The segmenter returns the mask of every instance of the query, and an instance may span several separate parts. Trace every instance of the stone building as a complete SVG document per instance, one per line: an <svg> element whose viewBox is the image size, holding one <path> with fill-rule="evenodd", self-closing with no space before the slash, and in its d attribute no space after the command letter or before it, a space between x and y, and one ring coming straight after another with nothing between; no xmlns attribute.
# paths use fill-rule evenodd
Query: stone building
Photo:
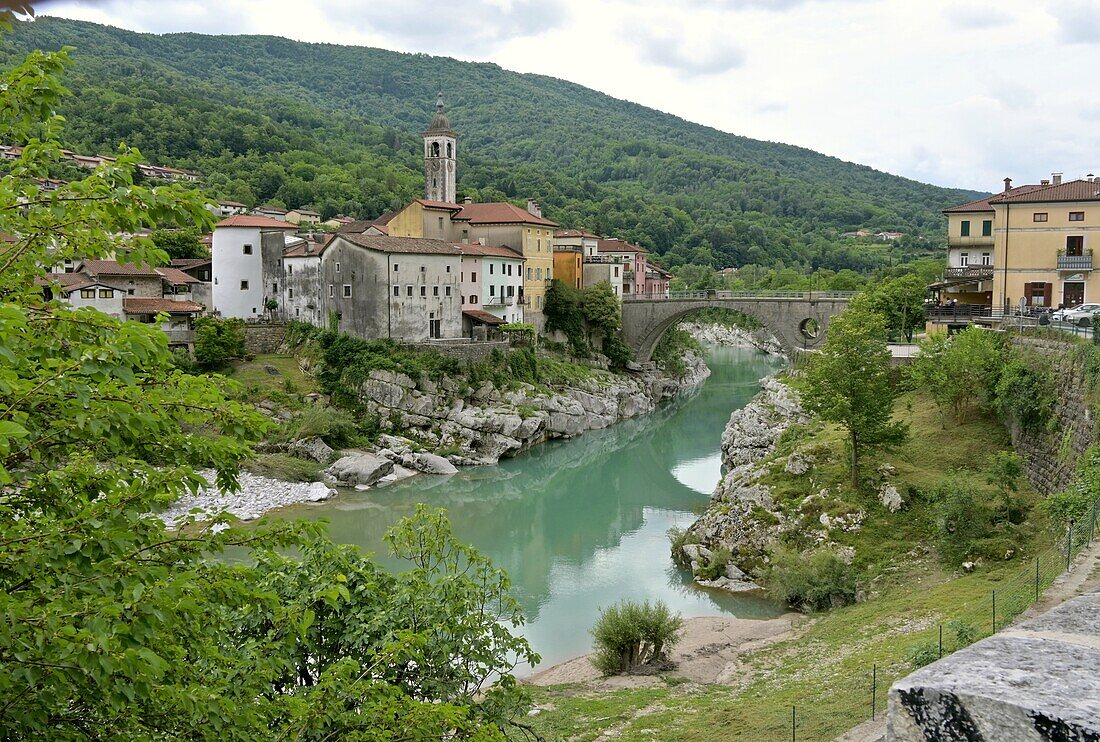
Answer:
<svg viewBox="0 0 1100 742"><path fill-rule="evenodd" d="M283 290L280 306L281 316L288 320L296 320L324 327L326 320L321 265L324 253L333 236L327 234L319 241L312 238L296 237L288 240L283 255Z"/></svg>
<svg viewBox="0 0 1100 742"><path fill-rule="evenodd" d="M297 230L295 225L265 216L253 215L235 215L215 224L211 253L213 281L212 292L213 311L228 318L260 319L267 315L266 303L270 299L278 301L282 295L280 287L283 275L282 260L286 245L284 236Z"/></svg>

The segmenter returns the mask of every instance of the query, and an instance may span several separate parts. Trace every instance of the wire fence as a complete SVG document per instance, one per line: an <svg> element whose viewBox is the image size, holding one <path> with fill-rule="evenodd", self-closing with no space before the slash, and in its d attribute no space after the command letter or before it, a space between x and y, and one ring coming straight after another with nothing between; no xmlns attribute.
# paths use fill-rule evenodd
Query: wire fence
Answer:
<svg viewBox="0 0 1100 742"><path fill-rule="evenodd" d="M906 650L885 651L855 677L838 677L832 688L822 688L825 692L791 705L785 715L769 724L770 739L794 741L829 740L867 721L883 719L886 712L888 689L893 682L920 667L1009 627L1015 619L1040 600L1044 591L1072 566L1074 559L1100 535L1100 502L1094 501L1087 515L1070 525L1054 544L1029 560L1008 578L991 583L982 596L949 615L937 614L937 619L909 635L916 641ZM853 694L865 693L865 702L859 702Z"/></svg>

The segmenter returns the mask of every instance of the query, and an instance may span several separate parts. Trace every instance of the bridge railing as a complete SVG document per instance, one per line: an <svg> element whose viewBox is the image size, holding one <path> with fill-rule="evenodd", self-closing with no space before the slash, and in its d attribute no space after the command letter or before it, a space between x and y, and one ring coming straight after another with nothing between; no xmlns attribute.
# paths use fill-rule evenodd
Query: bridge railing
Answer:
<svg viewBox="0 0 1100 742"><path fill-rule="evenodd" d="M738 291L726 290L697 290L693 291L677 291L629 294L623 296L623 301L692 300L723 299L783 299L813 301L833 299L849 299L855 296L857 292L851 291L799 291L753 290Z"/></svg>

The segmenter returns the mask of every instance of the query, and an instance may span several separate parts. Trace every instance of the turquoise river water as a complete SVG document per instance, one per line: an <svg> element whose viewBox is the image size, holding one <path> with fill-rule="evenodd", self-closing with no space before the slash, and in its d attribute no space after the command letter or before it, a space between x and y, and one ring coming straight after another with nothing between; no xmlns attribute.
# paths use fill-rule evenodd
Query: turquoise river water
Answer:
<svg viewBox="0 0 1100 742"><path fill-rule="evenodd" d="M383 535L399 518L410 515L419 501L447 509L457 537L479 549L509 573L529 621L521 630L542 657L542 668L589 651L591 642L589 631L601 608L623 599L661 599L686 617L721 614L758 618L780 615L780 607L759 597L734 595L693 586L689 574L672 563L666 533L672 527L689 525L705 506L720 476L720 438L731 411L744 405L759 389L758 380L778 369L778 361L751 350L713 347L707 357L713 373L696 394L663 405L653 414L567 441L550 442L496 466L469 468L449 477L418 476L381 489L345 492L325 504L288 508L279 517L326 518L332 539L360 545L397 570L401 564L387 558Z"/></svg>

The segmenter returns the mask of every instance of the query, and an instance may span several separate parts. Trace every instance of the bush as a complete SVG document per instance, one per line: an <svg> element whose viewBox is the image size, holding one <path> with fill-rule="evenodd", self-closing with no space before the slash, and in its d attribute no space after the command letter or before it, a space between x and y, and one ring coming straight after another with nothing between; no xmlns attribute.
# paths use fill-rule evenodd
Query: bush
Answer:
<svg viewBox="0 0 1100 742"><path fill-rule="evenodd" d="M624 368L632 360L632 351L622 338L621 333L616 333L604 337L602 351L609 359L613 368Z"/></svg>
<svg viewBox="0 0 1100 742"><path fill-rule="evenodd" d="M213 371L225 368L230 360L241 357L245 354L243 322L239 319L228 319L224 320L211 317L201 317L195 320L195 342L194 355L196 363L204 370Z"/></svg>
<svg viewBox="0 0 1100 742"><path fill-rule="evenodd" d="M951 477L945 482L926 492L931 503L938 554L946 563L957 565L965 560L983 557L989 559L1001 559L1008 551L1016 548L1020 539L1017 527L1011 523L1011 509L1018 506L1012 501L1008 501L1009 511L1005 511L1005 501L978 490L972 485L957 477Z"/></svg>
<svg viewBox="0 0 1100 742"><path fill-rule="evenodd" d="M349 445L358 437L360 430L354 417L348 411L327 407L307 407L295 421L296 427L293 434L295 440L317 437L322 438L330 447L337 448Z"/></svg>
<svg viewBox="0 0 1100 742"><path fill-rule="evenodd" d="M724 575L726 567L732 559L732 555L729 549L723 547L713 551L706 565L700 565L694 576L704 580L714 580L720 576Z"/></svg>
<svg viewBox="0 0 1100 742"><path fill-rule="evenodd" d="M918 669L927 665L939 659L939 647L937 642L928 642L916 646L909 652L909 661L913 669Z"/></svg>
<svg viewBox="0 0 1100 742"><path fill-rule="evenodd" d="M647 666L654 666L667 659L667 653L679 639L683 621L679 614L673 614L663 601L638 603L630 601L624 601L619 604L603 610L591 632L594 638L597 651L592 664L605 675L612 675L639 670Z"/></svg>
<svg viewBox="0 0 1100 742"><path fill-rule="evenodd" d="M684 358L688 351L702 352L702 347L696 339L688 332L677 327L669 330L664 334L654 350L653 359L662 369L680 378L688 371Z"/></svg>
<svg viewBox="0 0 1100 742"><path fill-rule="evenodd" d="M851 604L855 602L857 593L857 582L851 566L830 552L822 551L801 554L778 546L770 552L771 559L765 573L764 580L767 591L776 599L788 604L803 612L814 612Z"/></svg>
<svg viewBox="0 0 1100 742"><path fill-rule="evenodd" d="M995 388L997 410L1003 415L1012 417L1023 429L1033 431L1042 430L1049 424L1056 397L1054 377L1048 361L1033 354L1021 355L1015 357L1005 365Z"/></svg>

